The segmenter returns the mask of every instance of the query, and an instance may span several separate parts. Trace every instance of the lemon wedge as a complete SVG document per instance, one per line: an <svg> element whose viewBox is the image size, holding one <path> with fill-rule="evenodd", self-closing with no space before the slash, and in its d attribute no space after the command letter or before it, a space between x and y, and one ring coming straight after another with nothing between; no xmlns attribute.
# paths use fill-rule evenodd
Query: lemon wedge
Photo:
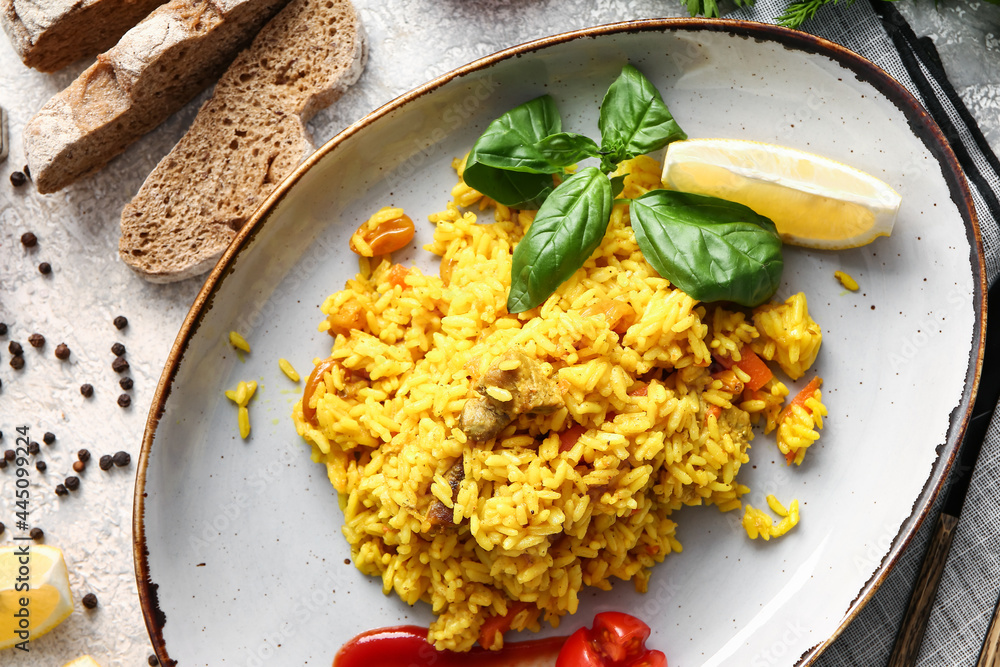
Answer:
<svg viewBox="0 0 1000 667"><path fill-rule="evenodd" d="M50 631L69 616L73 610L73 603L69 585L67 567L61 550L52 546L31 544L0 547L0 649L8 648L27 640L34 640ZM29 590L19 590L26 583Z"/></svg>
<svg viewBox="0 0 1000 667"><path fill-rule="evenodd" d="M711 196L743 204L773 221L783 241L790 244L819 249L840 249L858 247L891 233L902 199L889 185L870 175L827 158L790 148L750 141L726 139L692 139L671 143L666 152L662 178L664 187L678 191Z"/></svg>
<svg viewBox="0 0 1000 667"><path fill-rule="evenodd" d="M63 667L102 667L90 655L84 655L65 664Z"/></svg>

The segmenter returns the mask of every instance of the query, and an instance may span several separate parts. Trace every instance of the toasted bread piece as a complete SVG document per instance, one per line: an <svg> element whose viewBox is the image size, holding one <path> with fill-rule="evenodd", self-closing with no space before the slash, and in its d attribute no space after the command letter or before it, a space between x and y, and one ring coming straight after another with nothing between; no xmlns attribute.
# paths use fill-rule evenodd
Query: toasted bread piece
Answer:
<svg viewBox="0 0 1000 667"><path fill-rule="evenodd" d="M190 130L157 166L122 213L119 254L130 267L151 282L172 282L202 274L213 266L246 220L282 179L314 150L305 123L320 109L336 100L361 75L366 53L364 35L354 8L348 0L293 0L261 32L250 47L240 54L218 83L211 99L202 106Z"/></svg>
<svg viewBox="0 0 1000 667"><path fill-rule="evenodd" d="M52 98L24 128L25 154L36 186L41 193L54 192L101 167L208 87L288 0L170 0L129 31L63 91Z"/></svg>
<svg viewBox="0 0 1000 667"><path fill-rule="evenodd" d="M79 59L96 55L114 45L120 37L165 0L0 0L0 21L15 50L26 65L44 72L53 72Z"/></svg>

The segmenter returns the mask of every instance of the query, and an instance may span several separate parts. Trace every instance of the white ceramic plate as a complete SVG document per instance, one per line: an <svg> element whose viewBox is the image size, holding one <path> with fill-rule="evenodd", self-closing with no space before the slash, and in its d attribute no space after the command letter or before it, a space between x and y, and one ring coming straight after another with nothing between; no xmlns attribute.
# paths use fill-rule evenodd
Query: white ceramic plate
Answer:
<svg viewBox="0 0 1000 667"><path fill-rule="evenodd" d="M294 431L289 415L301 389L278 370L277 359L286 357L306 376L314 358L328 356L331 338L316 331L322 299L352 277L358 265L346 242L353 229L380 205L401 205L417 221L443 208L455 179L450 160L464 153L489 121L520 102L549 92L561 108L565 129L595 135L597 104L626 61L635 64L655 83L688 135L744 138L789 145L832 157L880 177L902 193L903 204L894 234L862 249L829 254L788 248L781 297L803 289L825 334L818 367L830 413L822 438L800 468L786 468L770 438L758 438L740 480L753 489L746 501L761 507L766 493L801 501L801 524L784 539L766 543L747 540L734 513L723 515L714 508L686 508L675 515L684 548L655 569L648 594L638 596L627 583L610 592L585 592L579 614L564 620L563 633L588 623L599 609L626 609L653 625L652 645L665 651L672 666L809 663L869 597L924 515L947 470L964 426L979 365L983 288L981 253L967 189L940 133L907 93L875 67L829 42L774 27L722 21L667 20L624 24L557 36L497 54L451 73L379 109L323 147L271 197L208 280L178 337L151 411L140 463L134 514L137 576L146 620L158 657L184 665L327 665L347 638L374 627L431 621L428 605L410 608L354 569L340 531L342 517L333 489ZM244 378L261 384L251 408L252 437L244 442L237 435L236 410L222 393ZM253 353L239 360L225 338L234 329L249 339ZM393 259L435 270L431 255L416 248ZM860 292L847 293L832 275L839 268L859 279ZM430 239L430 224L418 224L420 244Z"/></svg>

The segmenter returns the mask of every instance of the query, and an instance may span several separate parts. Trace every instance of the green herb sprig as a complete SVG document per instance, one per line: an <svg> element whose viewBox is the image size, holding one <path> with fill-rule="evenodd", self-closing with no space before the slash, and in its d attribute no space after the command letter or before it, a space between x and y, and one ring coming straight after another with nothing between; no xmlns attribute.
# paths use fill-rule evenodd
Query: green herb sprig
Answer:
<svg viewBox="0 0 1000 667"><path fill-rule="evenodd" d="M836 5L839 0L793 0L776 20L778 24L789 28L798 29L808 20L814 17L818 10L825 5ZM722 0L681 0L692 17L702 15L709 18L719 18L722 13L718 5ZM737 8L754 5L754 0L731 0L732 4ZM854 0L847 0L847 5L852 4ZM1000 2L1000 0L987 0L993 2Z"/></svg>
<svg viewBox="0 0 1000 667"><path fill-rule="evenodd" d="M634 66L626 65L603 99L599 116L600 144L583 135L563 131L557 107L551 96L538 97L509 111L491 123L471 149L463 176L467 184L502 204L520 209L538 209L534 220L514 251L507 307L510 313L524 312L539 305L586 262L600 244L607 230L613 205L624 186L624 176L608 177L619 163L687 138L654 86ZM656 271L692 297L702 301L731 301L746 306L760 305L777 290L783 267L780 239L772 222L743 205L710 197L657 189L629 202L631 223L642 253ZM600 167L589 166L572 175L566 168L590 157L600 160ZM566 179L555 188L553 174Z"/></svg>

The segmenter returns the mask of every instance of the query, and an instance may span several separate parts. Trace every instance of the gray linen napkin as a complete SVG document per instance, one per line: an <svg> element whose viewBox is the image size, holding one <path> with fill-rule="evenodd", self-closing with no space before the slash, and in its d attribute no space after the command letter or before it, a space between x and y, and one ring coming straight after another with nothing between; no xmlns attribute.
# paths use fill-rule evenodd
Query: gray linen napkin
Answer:
<svg viewBox="0 0 1000 667"><path fill-rule="evenodd" d="M825 11L804 25L803 29L852 49L880 66L921 100L942 129L963 168L971 187L982 234L988 279L993 283L1000 270L1000 165L975 122L949 82L930 40L917 38L906 21L890 2L859 0L850 5L839 4L835 11ZM1000 589L1000 485L1000 419L995 415L973 476L927 628L918 664L927 667L974 665ZM820 667L883 665L887 662L939 509L941 499L877 592L849 626L816 662ZM785 3L778 0L761 0L752 8L741 9L728 17L768 22L782 13Z"/></svg>

